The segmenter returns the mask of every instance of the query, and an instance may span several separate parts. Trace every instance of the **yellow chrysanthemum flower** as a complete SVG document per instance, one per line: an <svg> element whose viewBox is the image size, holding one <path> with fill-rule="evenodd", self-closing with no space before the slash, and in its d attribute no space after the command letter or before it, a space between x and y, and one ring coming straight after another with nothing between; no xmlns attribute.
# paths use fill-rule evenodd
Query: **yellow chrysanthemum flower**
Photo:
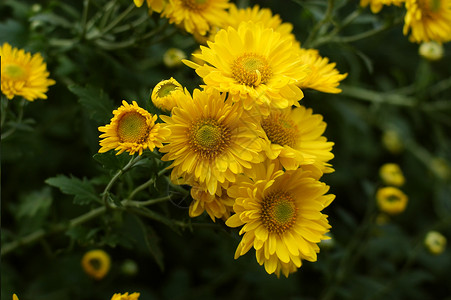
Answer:
<svg viewBox="0 0 451 300"><path fill-rule="evenodd" d="M150 12L154 11L158 13L161 13L166 4L166 0L146 0L146 2ZM144 1L145 0L133 0L135 5L138 7L140 7L143 5Z"/></svg>
<svg viewBox="0 0 451 300"><path fill-rule="evenodd" d="M46 92L48 91L48 87L56 83L54 80L48 78L49 74L45 63L40 53L32 54L21 49L13 48L9 43L5 43L0 47L1 65L1 91L8 99L12 99L15 96L21 96L29 101L33 101L38 98L43 99L47 99Z"/></svg>
<svg viewBox="0 0 451 300"><path fill-rule="evenodd" d="M165 161L173 161L169 168L173 168L170 179L177 184L184 181L197 182L213 196L221 185L235 181L236 174L242 173L247 168L251 168L251 163L259 162L259 151L261 151L261 143L257 135L256 125L247 122L240 118L242 112L237 105L233 105L229 101L225 102L225 95L215 91L208 92L195 89L192 101L178 101L177 106L173 109L171 117L161 116L171 133L164 147L159 150L166 153L161 159Z"/></svg>
<svg viewBox="0 0 451 300"><path fill-rule="evenodd" d="M436 231L429 231L426 236L424 242L424 243L427 248L432 254L437 255L441 254L445 249L447 240L445 236L444 236L440 233Z"/></svg>
<svg viewBox="0 0 451 300"><path fill-rule="evenodd" d="M138 300L140 293L134 293L129 295L128 291L127 293L123 294L117 293L112 296L111 300Z"/></svg>
<svg viewBox="0 0 451 300"><path fill-rule="evenodd" d="M193 199L190 205L189 209L189 213L190 217L196 217L200 215L205 211L206 211L214 223L216 218L221 219L227 219L230 215L233 210L234 199L230 198L227 194L226 189L220 187L213 196L207 191L201 187L197 186L192 186L190 193Z"/></svg>
<svg viewBox="0 0 451 300"><path fill-rule="evenodd" d="M164 9L161 16L168 18L170 23L174 23L183 27L188 33L196 33L202 35L206 35L209 30L216 26L222 27L222 23L227 17L227 10L230 5L228 0L169 0L169 4Z"/></svg>
<svg viewBox="0 0 451 300"><path fill-rule="evenodd" d="M14 293L12 297L13 299L14 300L19 300L18 296L15 294Z"/></svg>
<svg viewBox="0 0 451 300"><path fill-rule="evenodd" d="M282 110L273 109L268 117L263 117L260 123L265 134L264 137L267 143L265 149L266 156L271 160L278 159L284 168L288 170L292 170L296 169L301 165L314 164L324 172L329 173L334 171L327 162L335 156L331 152L334 142L328 142L326 138L322 136L327 126L320 114L313 114L312 110L301 106L293 109L289 108Z"/></svg>
<svg viewBox="0 0 451 300"><path fill-rule="evenodd" d="M383 165L382 165L379 170L379 174L382 180L386 185L390 185L399 187L403 185L405 181L405 179L403 173L398 164L392 163L387 163Z"/></svg>
<svg viewBox="0 0 451 300"><path fill-rule="evenodd" d="M406 8L407 10L404 21L403 33L406 35L410 32L409 40L416 43L432 41L441 42L446 42L451 41L451 0L406 0Z"/></svg>
<svg viewBox="0 0 451 300"><path fill-rule="evenodd" d="M262 22L266 28L271 28L283 35L290 35L294 40L295 38L292 32L293 26L289 23L283 22L278 14L273 15L272 11L268 8L260 8L259 5L255 5L251 8L252 7L243 8L239 8L233 3L229 9L229 15L225 22L224 28L226 29L229 25L237 30L241 22L245 22L252 21L255 23Z"/></svg>
<svg viewBox="0 0 451 300"><path fill-rule="evenodd" d="M190 97L185 95L185 92L181 84L171 77L169 80L164 80L158 83L154 88L151 95L151 99L154 105L158 108L164 111L169 112L176 106L176 97Z"/></svg>
<svg viewBox="0 0 451 300"><path fill-rule="evenodd" d="M399 189L395 187L384 187L377 190L376 199L380 210L386 213L391 215L395 215L400 213L404 211L407 205L408 199L407 195L405 194Z"/></svg>
<svg viewBox="0 0 451 300"><path fill-rule="evenodd" d="M327 185L318 181L321 171L313 169L309 171L302 168L284 172L278 169L277 164L267 162L256 166L257 177L251 180L243 176L233 185L228 190L229 196L236 199L233 208L235 212L225 223L231 227L238 227L244 225L239 233L244 235L235 252L235 258L245 254L254 246L256 253L256 257L259 264L264 266L268 274L275 273L278 277L282 272L286 277L302 265L302 260L316 261L319 250L318 243L322 240L330 238L325 235L329 230L330 226L326 216L320 212L331 203L335 196L326 194L329 189Z"/></svg>
<svg viewBox="0 0 451 300"><path fill-rule="evenodd" d="M130 106L124 99L121 107L113 111L114 116L111 120L110 124L98 128L99 132L104 132L100 136L100 146L99 153L103 153L113 149L118 151L117 156L127 150L131 156L137 152L141 155L144 149L148 149L152 152L155 147L163 147L162 143L170 132L159 124L156 124L157 116L153 116L144 109L139 107L134 100Z"/></svg>
<svg viewBox="0 0 451 300"><path fill-rule="evenodd" d="M303 92L295 85L306 76L306 67L297 58L296 52L292 48L292 40L287 38L281 38L281 34L270 28L264 27L263 23L242 22L237 30L229 26L227 30L222 29L216 34L214 42L208 43L209 47L200 46L202 53L194 56L206 62L202 65L184 59L185 64L195 69L197 74L204 79L206 87L229 93L232 101L242 103L247 111L255 105L260 105L260 113L267 114L268 106L284 108L296 105L298 100L303 99Z"/></svg>
<svg viewBox="0 0 451 300"><path fill-rule="evenodd" d="M374 14L375 13L381 12L380 11L384 5L388 6L393 5L399 6L406 0L360 0L360 6L365 7L367 7L369 4L370 6L371 10Z"/></svg>
<svg viewBox="0 0 451 300"><path fill-rule="evenodd" d="M84 271L91 277L97 280L103 279L110 270L111 262L110 256L105 251L100 249L95 250L91 250L85 253L81 260L81 264Z"/></svg>
<svg viewBox="0 0 451 300"><path fill-rule="evenodd" d="M337 88L340 82L347 77L347 73L341 75L335 67L336 63L330 63L328 57L321 57L317 49L307 49L299 48L298 55L301 62L307 66L309 71L307 76L297 84L302 89L307 88L317 90L326 93L340 93L341 89Z"/></svg>

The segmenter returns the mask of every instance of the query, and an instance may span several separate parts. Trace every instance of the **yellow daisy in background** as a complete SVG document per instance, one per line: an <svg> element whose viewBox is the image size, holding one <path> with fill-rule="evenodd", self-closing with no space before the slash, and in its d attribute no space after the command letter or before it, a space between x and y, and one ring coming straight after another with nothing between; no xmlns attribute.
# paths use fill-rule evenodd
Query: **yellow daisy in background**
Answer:
<svg viewBox="0 0 451 300"><path fill-rule="evenodd" d="M12 99L15 96L21 96L29 101L33 101L38 98L43 99L47 99L46 92L48 91L48 87L55 84L54 80L48 78L49 74L45 63L40 53L33 54L26 52L22 49L14 48L8 43L4 43L0 48L1 64L1 91L8 99Z"/></svg>
<svg viewBox="0 0 451 300"><path fill-rule="evenodd" d="M143 5L144 1L146 1L148 7L150 12L154 11L158 13L161 13L166 4L167 1L166 0L133 0L135 5L138 7L140 7Z"/></svg>
<svg viewBox="0 0 451 300"><path fill-rule="evenodd" d="M214 223L216 218L221 219L227 219L230 215L233 210L234 199L230 198L227 194L227 190L223 188L219 188L213 196L207 191L203 188L195 185L193 185L190 192L193 200L189 208L189 213L190 217L196 217L201 215L205 211L206 211Z"/></svg>
<svg viewBox="0 0 451 300"><path fill-rule="evenodd" d="M121 107L113 111L114 116L111 120L110 124L98 128L99 132L104 132L100 136L100 146L99 153L103 153L113 149L118 151L117 156L127 150L131 156L137 152L141 155L144 149L148 149L152 152L155 147L162 147L162 143L170 132L159 124L154 123L157 119L157 115L153 116L144 109L139 107L134 100L130 106L124 99Z"/></svg>
<svg viewBox="0 0 451 300"><path fill-rule="evenodd" d="M85 253L82 258L81 263L82 267L86 274L93 278L97 280L103 279L110 270L111 262L110 256L105 251L100 249L92 250Z"/></svg>
<svg viewBox="0 0 451 300"><path fill-rule="evenodd" d="M18 296L15 294L14 293L12 297L13 299L14 300L19 300Z"/></svg>
<svg viewBox="0 0 451 300"><path fill-rule="evenodd" d="M405 23L403 29L404 36L410 32L409 40L416 43L432 41L441 42L446 42L451 41L451 0L406 0L406 7L407 11L404 20Z"/></svg>
<svg viewBox="0 0 451 300"><path fill-rule="evenodd" d="M368 7L366 6L370 5L371 10L373 13L377 13L380 12L380 11L384 5L388 6L393 5L400 6L406 0L360 0L360 6L364 7Z"/></svg>
<svg viewBox="0 0 451 300"><path fill-rule="evenodd" d="M111 300L138 300L140 293L136 293L136 292L129 295L128 291L127 293L124 294L116 293L112 296Z"/></svg>
<svg viewBox="0 0 451 300"><path fill-rule="evenodd" d="M440 254L445 250L447 241L446 237L441 234L440 232L434 231L429 231L426 236L424 240L424 243L429 252L435 255L439 255Z"/></svg>
<svg viewBox="0 0 451 300"><path fill-rule="evenodd" d="M283 35L289 35L294 41L295 37L292 33L293 25L290 23L283 22L278 14L273 15L271 9L267 8L262 8L258 5L254 5L253 7L241 8L237 8L236 4L232 4L229 10L229 15L225 22L224 28L226 29L229 25L230 26L238 30L239 25L243 22L253 21L255 23L262 22L266 28L271 28Z"/></svg>
<svg viewBox="0 0 451 300"><path fill-rule="evenodd" d="M336 68L336 63L330 63L328 57L321 57L317 49L307 49L299 48L298 55L299 53L299 60L308 67L308 75L297 84L302 90L307 88L326 93L340 93L341 89L337 88L340 82L347 77L347 73L341 75Z"/></svg>
<svg viewBox="0 0 451 300"><path fill-rule="evenodd" d="M209 30L216 26L222 27L222 23L227 17L227 10L230 5L228 0L169 0L169 3L162 12L161 16L168 18L170 23L174 23L183 27L188 33L196 33L202 35L206 35Z"/></svg>
<svg viewBox="0 0 451 300"><path fill-rule="evenodd" d="M154 88L151 95L151 99L154 105L158 108L164 111L169 112L176 106L176 97L190 97L189 95L187 96L181 84L171 77L170 79L159 82Z"/></svg>
<svg viewBox="0 0 451 300"><path fill-rule="evenodd" d="M231 27L221 30L216 34L214 42L208 43L208 47L201 46L202 54L195 56L206 63L198 64L184 59L185 64L195 69L197 74L202 77L207 87L229 93L232 101L242 103L247 111L255 105L260 105L260 113L267 114L268 106L284 108L297 104L297 101L303 98L303 92L295 85L306 76L306 67L297 58L296 52L292 48L292 41L288 38L281 38L281 34L270 28L266 28L263 23L242 22L237 30Z"/></svg>
<svg viewBox="0 0 451 300"><path fill-rule="evenodd" d="M195 89L192 101L178 101L177 106L173 109L171 117L161 116L171 133L164 147L159 150L167 154L162 157L162 161L173 161L169 168L173 168L171 178L173 182L179 183L181 178L197 182L212 195L216 193L220 185L235 181L236 174L242 173L245 168L251 168L251 163L259 162L259 151L261 151L261 142L257 135L256 125L248 122L240 118L242 112L237 105L225 101L226 95L215 91L208 92Z"/></svg>
<svg viewBox="0 0 451 300"><path fill-rule="evenodd" d="M314 164L324 172L329 173L334 171L327 162L334 157L331 151L334 143L329 141L322 135L326 128L327 124L323 121L323 117L318 114L313 114L312 110L301 106L293 109L289 108L282 110L273 109L268 117L263 117L260 123L265 134L264 137L267 143L264 149L267 157L271 160L278 159L281 164L285 169L290 170L296 169L301 165Z"/></svg>
<svg viewBox="0 0 451 300"><path fill-rule="evenodd" d="M406 194L405 194L399 189L395 187L384 187L377 190L376 197L377 203L380 210L388 214L393 215L399 214L404 211L406 207L408 202L408 198Z"/></svg>
<svg viewBox="0 0 451 300"><path fill-rule="evenodd" d="M386 185L390 185L399 187L403 185L405 181L405 179L402 171L398 164L391 163L387 163L383 165L382 165L379 170L379 174L382 180Z"/></svg>
<svg viewBox="0 0 451 300"><path fill-rule="evenodd" d="M282 273L287 277L303 264L301 260L316 261L319 250L318 243L322 240L330 238L325 235L329 230L330 226L326 216L320 212L333 201L335 195L326 195L330 187L317 180L321 173L317 170L313 172L302 168L285 172L280 170L277 163L266 162L256 166L257 177L252 180L243 176L233 185L228 190L229 197L235 198L234 213L226 222L226 226L237 227L244 225L240 230L240 234L244 234L235 252L235 258L245 254L253 247L256 251L256 257L259 264L264 265L265 269L269 274L274 273L278 276Z"/></svg>

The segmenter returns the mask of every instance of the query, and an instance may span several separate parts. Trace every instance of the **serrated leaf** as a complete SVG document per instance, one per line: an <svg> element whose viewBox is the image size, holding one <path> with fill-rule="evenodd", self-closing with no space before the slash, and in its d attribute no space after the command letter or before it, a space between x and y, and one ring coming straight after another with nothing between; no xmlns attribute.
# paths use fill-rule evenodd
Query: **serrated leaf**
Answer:
<svg viewBox="0 0 451 300"><path fill-rule="evenodd" d="M69 86L69 90L73 93L79 97L78 101L84 108L88 113L90 118L96 121L100 124L104 124L108 123L112 116L112 113L114 109L113 102L103 90L90 86L84 87L73 85Z"/></svg>
<svg viewBox="0 0 451 300"><path fill-rule="evenodd" d="M74 204L82 205L86 205L92 202L100 201L100 200L94 189L92 185L87 179L83 178L83 180L72 176L68 177L64 175L59 175L55 177L49 178L44 182L50 185L58 188L64 193L70 195L74 195Z"/></svg>
<svg viewBox="0 0 451 300"><path fill-rule="evenodd" d="M94 155L93 156L94 159L101 164L105 168L113 170L117 170L120 169L125 166L130 159L130 155L126 153L122 153L121 155L116 155L116 152L112 151L109 151L105 153L98 153Z"/></svg>

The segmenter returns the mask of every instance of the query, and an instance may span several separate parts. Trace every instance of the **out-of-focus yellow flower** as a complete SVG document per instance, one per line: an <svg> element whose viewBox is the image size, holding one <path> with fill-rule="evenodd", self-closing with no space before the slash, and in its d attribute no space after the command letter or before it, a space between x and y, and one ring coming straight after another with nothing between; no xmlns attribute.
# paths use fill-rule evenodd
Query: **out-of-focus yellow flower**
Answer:
<svg viewBox="0 0 451 300"><path fill-rule="evenodd" d="M440 60L443 56L444 52L444 48L442 44L434 41L429 41L431 42L424 42L420 45L419 50L419 54L424 58L428 60L433 61Z"/></svg>
<svg viewBox="0 0 451 300"><path fill-rule="evenodd" d="M397 188L393 187L383 187L378 190L376 194L377 203L381 211L391 215L395 215L400 213L404 211L406 207L408 200L407 195Z"/></svg>
<svg viewBox="0 0 451 300"><path fill-rule="evenodd" d="M382 140L382 142L384 146L387 150L393 154L397 154L401 153L404 149L404 146L398 132L394 130L388 130L383 133Z"/></svg>
<svg viewBox="0 0 451 300"><path fill-rule="evenodd" d="M401 169L400 169L399 165L398 165L394 163L385 163L387 164L382 165L380 169L379 170L379 174L382 180L386 185L390 185L399 187L401 186L405 183L405 179Z"/></svg>
<svg viewBox="0 0 451 300"><path fill-rule="evenodd" d="M32 55L22 49L14 48L9 43L5 43L0 46L1 68L1 91L8 99L12 99L15 96L21 96L29 101L33 101L38 98L43 99L47 99L46 92L48 91L48 87L55 84L54 80L48 78L49 74L45 63L40 53Z"/></svg>
<svg viewBox="0 0 451 300"><path fill-rule="evenodd" d="M134 293L129 295L128 292L124 294L117 293L112 296L111 300L137 300L139 298L140 294L141 293Z"/></svg>
<svg viewBox="0 0 451 300"><path fill-rule="evenodd" d="M12 297L13 299L14 300L19 300L17 295L15 294L14 293Z"/></svg>
<svg viewBox="0 0 451 300"><path fill-rule="evenodd" d="M158 12L156 13L161 13L166 4L166 0L146 0L147 5L149 9L149 14L153 11ZM144 1L145 0L134 0L134 2L137 7L141 7L143 5Z"/></svg>
<svg viewBox="0 0 451 300"><path fill-rule="evenodd" d="M431 167L436 176L441 179L445 180L449 179L451 175L451 171L450 167L448 163L445 159L436 157L432 159L431 163Z"/></svg>
<svg viewBox="0 0 451 300"><path fill-rule="evenodd" d="M433 254L437 255L442 253L445 249L447 240L445 236L444 236L440 233L436 231L429 231L426 236L424 240L424 243L427 249Z"/></svg>
<svg viewBox="0 0 451 300"><path fill-rule="evenodd" d="M187 58L185 53L181 50L176 48L170 48L164 53L163 57L163 61L166 66L170 68L177 67L183 65L182 60Z"/></svg>
<svg viewBox="0 0 451 300"><path fill-rule="evenodd" d="M103 250L100 249L90 250L90 251L86 252L82 258L81 263L83 270L91 277L97 280L103 279L110 270L111 262L110 256Z"/></svg>
<svg viewBox="0 0 451 300"><path fill-rule="evenodd" d="M406 0L360 0L360 6L365 7L369 5L371 5L370 6L372 13L376 13L380 12L380 11L384 5L388 5L386 6L393 5L399 6Z"/></svg>

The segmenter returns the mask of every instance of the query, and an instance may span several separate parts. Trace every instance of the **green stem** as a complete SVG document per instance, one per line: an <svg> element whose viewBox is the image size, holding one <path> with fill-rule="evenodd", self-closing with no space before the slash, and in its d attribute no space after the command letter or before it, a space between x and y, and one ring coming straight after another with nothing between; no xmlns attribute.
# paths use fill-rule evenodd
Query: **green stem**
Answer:
<svg viewBox="0 0 451 300"><path fill-rule="evenodd" d="M23 97L20 101L19 106L18 117L17 115L16 123L19 124L22 122L23 116L24 108L27 102L25 101L28 101L24 98ZM1 139L0 140L3 140L7 138L11 135L17 130L17 126L15 126L9 130L1 135ZM2 128L3 130L3 125Z"/></svg>
<svg viewBox="0 0 451 300"><path fill-rule="evenodd" d="M3 94L1 97L1 128L2 130L6 119L6 118L8 107L9 101Z"/></svg>
<svg viewBox="0 0 451 300"><path fill-rule="evenodd" d="M395 105L403 106L407 106L411 107L416 106L416 102L415 98L406 96L400 94L386 93L381 93L369 90L362 88L344 85L341 85L342 91L342 95L351 97L375 103L385 103Z"/></svg>
<svg viewBox="0 0 451 300"><path fill-rule="evenodd" d="M103 35L112 29L122 21L135 7L134 3L133 5L132 3L126 10L121 13L118 17L102 30L100 35L102 36Z"/></svg>
<svg viewBox="0 0 451 300"><path fill-rule="evenodd" d="M134 189L130 194L127 199L132 200L137 193L143 190L151 185L155 180L154 176L147 181Z"/></svg>
<svg viewBox="0 0 451 300"><path fill-rule="evenodd" d="M335 0L328 0L328 4L326 12L323 18L317 23L315 25L304 43L305 48L311 48L313 44L314 45L313 41L317 38L318 33L321 28L331 20L332 15L334 7Z"/></svg>
<svg viewBox="0 0 451 300"><path fill-rule="evenodd" d="M89 5L90 0L84 0L83 3L83 10L81 22L81 31L80 35L83 40L84 38L86 33L87 25L87 19L88 15Z"/></svg>

